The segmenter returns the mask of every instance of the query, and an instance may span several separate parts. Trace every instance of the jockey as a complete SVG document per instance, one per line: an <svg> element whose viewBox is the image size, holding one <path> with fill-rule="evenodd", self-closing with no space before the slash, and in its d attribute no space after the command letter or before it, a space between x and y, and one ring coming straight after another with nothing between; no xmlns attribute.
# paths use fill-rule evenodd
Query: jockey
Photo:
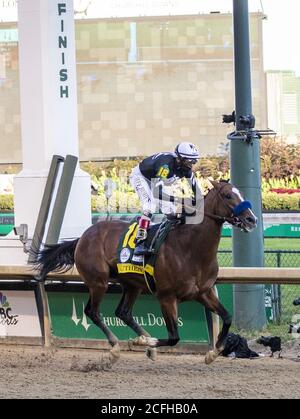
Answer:
<svg viewBox="0 0 300 419"><path fill-rule="evenodd" d="M189 179L195 197L199 190L196 180L192 171L192 167L196 164L200 157L196 148L193 144L186 142L182 142L176 148L174 153L169 152L156 154L145 159L137 166L134 168L130 178L130 183L137 193L141 202L143 214L139 222L139 227L136 239L136 247L134 253L135 256L146 254L148 250L145 244L147 233L152 215L156 208L156 200L154 196L155 189L160 186L167 186L172 185L180 179L185 178ZM167 214L176 214L176 207L174 202L168 202L168 207L163 212Z"/></svg>

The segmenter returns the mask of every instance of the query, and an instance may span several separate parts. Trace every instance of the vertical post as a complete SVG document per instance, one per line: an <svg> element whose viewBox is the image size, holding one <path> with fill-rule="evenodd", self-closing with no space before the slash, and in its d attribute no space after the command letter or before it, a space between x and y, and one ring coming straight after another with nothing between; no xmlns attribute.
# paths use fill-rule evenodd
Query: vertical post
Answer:
<svg viewBox="0 0 300 419"><path fill-rule="evenodd" d="M34 231L51 161L54 154L64 156L69 155L79 156L78 131L77 86L75 36L74 8L73 0L18 0L19 55L20 67L20 91L22 142L22 158L23 166L22 170L15 178L14 184L15 194L15 209L16 225L27 224L29 229L29 236L32 237ZM91 186L90 176L77 167L62 229L62 237L67 238L81 235L91 224L90 190Z"/></svg>
<svg viewBox="0 0 300 419"><path fill-rule="evenodd" d="M42 201L37 221L35 228L31 246L31 251L29 256L28 263L32 262L34 261L39 250L43 239L44 234L51 203L51 201L53 194L59 168L59 164L63 162L64 158L60 156L53 156L50 168Z"/></svg>
<svg viewBox="0 0 300 419"><path fill-rule="evenodd" d="M48 300L44 282L38 282L37 284L37 288L36 292L37 300L39 304L41 307L42 313L42 317L41 321L43 330L43 334L44 346L48 348L51 346L51 325L50 320Z"/></svg>
<svg viewBox="0 0 300 419"><path fill-rule="evenodd" d="M279 251L276 252L277 262L277 267L280 268L281 266L281 252Z"/></svg>
<svg viewBox="0 0 300 419"><path fill-rule="evenodd" d="M277 300L278 314L278 324L280 324L281 320L282 312L282 308L281 291L281 286L279 283L277 286L277 294L278 302ZM280 268L281 266L281 251L278 251L277 254L277 267Z"/></svg>
<svg viewBox="0 0 300 419"><path fill-rule="evenodd" d="M252 202L254 212L258 218L258 227L250 235L234 229L233 234L233 266L238 267L259 267L264 265L263 226L261 188L260 153L259 139L254 136L249 142L243 140L239 137L231 141L231 175L232 183L244 193L247 199ZM248 0L233 0L234 44L235 66L235 89L236 111L236 130L240 131L245 129L242 116L252 115L251 76L250 53ZM264 285L235 285L234 290L235 322L237 327L244 330L261 329L266 323L266 318L264 302Z"/></svg>

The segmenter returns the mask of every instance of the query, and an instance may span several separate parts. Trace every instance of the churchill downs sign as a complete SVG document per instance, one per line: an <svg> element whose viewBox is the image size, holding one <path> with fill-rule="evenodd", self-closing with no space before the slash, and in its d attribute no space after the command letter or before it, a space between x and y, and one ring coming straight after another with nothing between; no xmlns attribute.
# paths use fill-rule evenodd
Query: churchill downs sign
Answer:
<svg viewBox="0 0 300 419"><path fill-rule="evenodd" d="M75 292L49 292L47 293L51 318L51 324L53 336L66 339L105 339L105 335L86 317L84 309L89 297L87 293ZM204 309L197 303L188 302L180 305L178 315L178 324L182 342L207 342L209 338L207 324ZM134 310L135 320L153 336L160 338L166 337L166 326L157 300L151 295L142 295L136 302ZM101 304L101 311L105 323L116 335L121 340L127 340L136 337L135 333L130 330L120 319L115 316L115 310L118 305L122 295L123 294L107 293Z"/></svg>

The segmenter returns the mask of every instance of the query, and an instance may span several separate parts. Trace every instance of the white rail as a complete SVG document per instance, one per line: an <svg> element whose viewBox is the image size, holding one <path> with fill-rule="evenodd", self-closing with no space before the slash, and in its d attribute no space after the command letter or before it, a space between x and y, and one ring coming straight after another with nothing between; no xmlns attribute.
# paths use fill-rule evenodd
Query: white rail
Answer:
<svg viewBox="0 0 300 419"><path fill-rule="evenodd" d="M217 283L240 284L296 284L300 285L300 268L257 268L220 268ZM0 266L0 280L5 280L9 281L18 280L32 280L38 274L30 266L26 265L25 266L17 265L15 266ZM81 279L76 268L75 268L63 274L50 273L46 278L50 280L54 279L66 282L71 281L81 282Z"/></svg>

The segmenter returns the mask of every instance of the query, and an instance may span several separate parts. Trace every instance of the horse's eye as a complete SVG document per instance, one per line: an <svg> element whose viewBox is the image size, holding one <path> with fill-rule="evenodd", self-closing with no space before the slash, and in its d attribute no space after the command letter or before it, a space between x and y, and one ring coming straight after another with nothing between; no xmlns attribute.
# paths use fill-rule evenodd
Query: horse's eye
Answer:
<svg viewBox="0 0 300 419"><path fill-rule="evenodd" d="M225 195L226 199L232 199L232 195L231 194L227 194Z"/></svg>

